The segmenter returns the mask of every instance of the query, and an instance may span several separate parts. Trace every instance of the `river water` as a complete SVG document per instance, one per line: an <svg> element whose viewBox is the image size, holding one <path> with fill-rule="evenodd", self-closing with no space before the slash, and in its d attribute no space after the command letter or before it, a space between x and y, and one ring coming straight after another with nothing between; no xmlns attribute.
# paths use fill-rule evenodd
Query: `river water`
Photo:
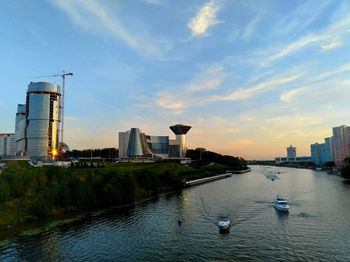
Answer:
<svg viewBox="0 0 350 262"><path fill-rule="evenodd" d="M85 217L72 223L55 227L35 235L16 237L0 248L0 261L350 261L350 185L344 183L340 177L332 176L320 171L274 167L252 166L252 172L185 189L181 192L163 196L129 208L112 210L103 214ZM273 200L277 194L283 194L290 204L289 214L283 214L273 209ZM227 215L233 223L230 232L225 234L220 233L216 225L217 216ZM181 216L183 222L181 228L177 223L177 219ZM276 173L278 178L273 181L269 178Z"/></svg>

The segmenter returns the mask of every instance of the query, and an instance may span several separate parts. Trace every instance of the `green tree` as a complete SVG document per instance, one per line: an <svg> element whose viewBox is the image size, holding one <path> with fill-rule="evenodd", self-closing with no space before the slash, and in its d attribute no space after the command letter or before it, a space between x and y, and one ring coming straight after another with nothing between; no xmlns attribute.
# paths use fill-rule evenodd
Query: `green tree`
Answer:
<svg viewBox="0 0 350 262"><path fill-rule="evenodd" d="M350 158L348 157L344 159L344 165L341 170L341 176L346 179L350 179Z"/></svg>
<svg viewBox="0 0 350 262"><path fill-rule="evenodd" d="M324 164L325 166L330 168L335 167L335 162L333 161L329 161Z"/></svg>

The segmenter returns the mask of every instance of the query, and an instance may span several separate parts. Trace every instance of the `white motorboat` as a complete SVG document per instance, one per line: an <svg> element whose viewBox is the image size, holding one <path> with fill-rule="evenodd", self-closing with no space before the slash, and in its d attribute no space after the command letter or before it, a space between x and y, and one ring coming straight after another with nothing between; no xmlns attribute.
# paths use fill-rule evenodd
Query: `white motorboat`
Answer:
<svg viewBox="0 0 350 262"><path fill-rule="evenodd" d="M288 211L290 207L287 202L284 198L278 195L277 196L275 202L274 201L274 206L277 210L286 212Z"/></svg>
<svg viewBox="0 0 350 262"><path fill-rule="evenodd" d="M220 231L225 231L229 230L231 223L231 221L226 217L219 217L218 219L217 226L219 227Z"/></svg>

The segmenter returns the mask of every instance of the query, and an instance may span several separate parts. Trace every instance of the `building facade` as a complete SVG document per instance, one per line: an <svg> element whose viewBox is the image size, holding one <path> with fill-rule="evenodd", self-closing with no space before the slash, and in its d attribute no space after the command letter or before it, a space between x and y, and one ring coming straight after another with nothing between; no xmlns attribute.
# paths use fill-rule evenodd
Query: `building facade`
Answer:
<svg viewBox="0 0 350 262"><path fill-rule="evenodd" d="M330 136L329 138L325 138L325 143L320 143L322 144L317 143L313 144L310 145L311 153L311 161L316 165L323 165L328 162L333 161L333 158L332 139Z"/></svg>
<svg viewBox="0 0 350 262"><path fill-rule="evenodd" d="M146 159L159 159L178 158L183 159L186 155L186 142L185 136L188 131L191 127L182 125L177 125L170 127L176 135L176 140L170 140L168 136L153 136L147 135L143 133L137 128L131 128L130 130L123 132L119 132L118 136L119 148L119 160Z"/></svg>
<svg viewBox="0 0 350 262"><path fill-rule="evenodd" d="M15 138L15 134L11 133L0 133L0 157L14 156L16 153L16 147Z"/></svg>
<svg viewBox="0 0 350 262"><path fill-rule="evenodd" d="M333 137L332 138L333 155L334 161L337 166L341 166L344 162L345 157L350 157L350 127L345 125L340 126L332 128Z"/></svg>
<svg viewBox="0 0 350 262"><path fill-rule="evenodd" d="M119 160L135 159L156 158L166 158L168 151L168 137L160 136L148 136L141 132L139 128L132 128L125 132L119 132Z"/></svg>
<svg viewBox="0 0 350 262"><path fill-rule="evenodd" d="M49 159L57 159L59 148L60 115L61 89L58 85L46 82L31 82L28 87L26 102L26 115L25 138L25 150L28 156L32 159L48 160ZM18 143L18 147L21 148L21 143ZM19 133L21 132L21 128L19 128Z"/></svg>
<svg viewBox="0 0 350 262"><path fill-rule="evenodd" d="M26 144L26 105L24 104L19 104L17 108L16 118L15 125L15 137L16 147L15 145L16 151L16 155L20 156L25 154Z"/></svg>
<svg viewBox="0 0 350 262"><path fill-rule="evenodd" d="M296 152L296 147L293 147L291 144L290 146L286 148L287 152L287 156L285 157L275 157L275 162L276 164L291 163L303 163L312 161L310 156L305 156L297 157Z"/></svg>
<svg viewBox="0 0 350 262"><path fill-rule="evenodd" d="M291 144L287 149L287 155L288 161L292 162L296 160L296 147L293 147Z"/></svg>
<svg viewBox="0 0 350 262"><path fill-rule="evenodd" d="M170 129L175 133L176 137L175 141L172 141L172 144L178 146L179 153L178 156L180 158L185 158L186 156L186 149L187 151L186 144L186 136L187 132L191 129L191 126L184 125L180 124L177 124L173 126L170 126ZM174 146L173 149L175 148Z"/></svg>

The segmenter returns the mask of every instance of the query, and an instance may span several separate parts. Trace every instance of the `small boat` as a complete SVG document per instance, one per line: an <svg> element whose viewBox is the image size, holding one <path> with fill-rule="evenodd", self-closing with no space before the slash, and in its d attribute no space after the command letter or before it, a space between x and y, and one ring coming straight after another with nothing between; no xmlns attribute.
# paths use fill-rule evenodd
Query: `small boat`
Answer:
<svg viewBox="0 0 350 262"><path fill-rule="evenodd" d="M228 231L230 227L231 223L231 221L226 217L219 217L218 219L217 226L219 227L220 231Z"/></svg>
<svg viewBox="0 0 350 262"><path fill-rule="evenodd" d="M177 221L178 225L181 226L182 224L182 220L180 216Z"/></svg>
<svg viewBox="0 0 350 262"><path fill-rule="evenodd" d="M288 212L290 206L288 204L286 200L282 197L278 195L277 196L275 201L274 204L275 209L279 210L280 211Z"/></svg>

